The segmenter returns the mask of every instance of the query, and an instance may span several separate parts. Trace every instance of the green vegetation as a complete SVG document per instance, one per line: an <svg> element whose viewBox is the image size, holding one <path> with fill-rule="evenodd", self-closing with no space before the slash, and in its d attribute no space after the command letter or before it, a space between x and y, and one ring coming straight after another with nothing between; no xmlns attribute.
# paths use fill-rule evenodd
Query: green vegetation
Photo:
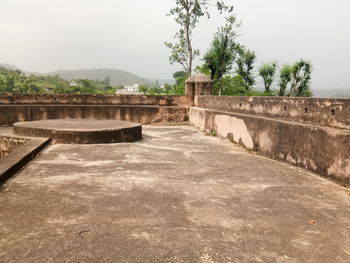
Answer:
<svg viewBox="0 0 350 263"><path fill-rule="evenodd" d="M183 71L178 71L173 74L173 78L174 78L176 82L174 85L166 84L162 87L158 84L151 86L153 85L142 85L139 87L139 91L145 93L143 94L152 95L158 95L162 94L169 95L183 95L185 92L185 81L186 81L188 77L187 72Z"/></svg>
<svg viewBox="0 0 350 263"><path fill-rule="evenodd" d="M103 94L114 94L116 89L121 88L120 86L114 88L110 83L110 78L106 77L103 81L97 80L80 79L68 81L63 79L59 75L49 76L43 76L27 75L19 70L13 70L0 67L0 93L80 93Z"/></svg>
<svg viewBox="0 0 350 263"><path fill-rule="evenodd" d="M255 74L256 53L241 45L236 41L237 31L240 25L234 16L230 16L226 21L226 25L218 29L214 36L213 42L203 58L204 64L196 68L197 72L210 75L214 82L214 94L219 95L254 96L278 96L301 97L311 97L312 93L310 88L311 80L312 67L310 62L302 59L291 65L287 64L283 66L279 71L279 79L276 80L278 68L277 62L273 62L264 64L258 69L258 75ZM261 76L264 87L264 91L259 91L254 89L257 76ZM279 88L273 88L274 83L278 84Z"/></svg>
<svg viewBox="0 0 350 263"><path fill-rule="evenodd" d="M262 78L264 83L265 92L268 93L272 92L271 91L271 86L274 80L276 74L277 68L277 63L275 62L271 62L273 63L267 63L262 65L259 69L259 74Z"/></svg>
<svg viewBox="0 0 350 263"><path fill-rule="evenodd" d="M226 95L277 96L304 97L313 96L310 88L311 80L312 67L310 62L302 59L291 65L284 65L280 70L276 62L263 64L256 72L255 67L257 57L255 52L242 45L237 42L238 30L241 24L237 20L236 16L231 15L226 18L226 22L224 26L219 27L209 48L202 58L204 62L202 65L196 67L195 72L209 75L214 81L214 94L219 95ZM210 17L208 10L209 1L205 0L176 0L176 6L170 11L170 15L174 16L175 22L180 25L180 30L174 35L175 43L167 42L166 45L171 50L170 63L179 63L187 74L191 76L193 60L199 56L199 51L193 48L192 43L192 33L202 16ZM165 93L172 92L179 95L185 89L178 86L184 85L184 81L177 81L176 85L172 86L166 86ZM232 12L234 7L225 5L223 1L218 1L216 5L221 14L224 11ZM259 75L262 79L264 87L264 91L260 91L253 89ZM279 70L278 79L275 78ZM278 87L274 87L274 82Z"/></svg>
<svg viewBox="0 0 350 263"><path fill-rule="evenodd" d="M165 45L171 50L171 54L169 60L171 64L175 63L179 63L188 74L188 75L192 75L192 65L195 58L199 56L199 50L193 48L192 41L192 35L193 31L198 23L200 18L204 16L210 17L210 14L207 8L213 5L209 0L176 0L176 6L170 10L170 15L175 16L175 21L180 27L179 31L175 34L174 38L175 42L166 42ZM216 5L215 5L220 13L224 11L232 12L234 7L228 6L222 1L217 1Z"/></svg>
<svg viewBox="0 0 350 263"><path fill-rule="evenodd" d="M243 47L242 46L239 50L239 56L236 61L237 66L236 73L240 76L241 76L244 82L244 85L247 91L247 92L251 90L254 84L256 83L255 78L254 71L253 73L254 68L254 64L256 60L256 56L254 51L247 50Z"/></svg>
<svg viewBox="0 0 350 263"><path fill-rule="evenodd" d="M166 84L162 86L149 80L137 76L126 71L109 69L73 70L57 71L46 75L32 74L28 75L13 67L9 69L8 65L0 66L0 93L81 93L104 94L114 94L117 89L123 89L123 85L129 85L133 83L139 83L139 91L145 94L174 94L181 95L185 93L185 81L193 72L193 60L199 57L199 51L193 47L192 34L202 17L210 17L209 6L215 6L220 13L226 12L230 14L223 26L219 27L207 51L202 58L203 64L196 67L195 72L209 75L214 81L214 95L243 96L274 96L307 97L312 96L311 87L312 66L310 62L302 59L292 64L286 64L279 68L277 62L265 63L255 70L257 57L255 52L240 44L237 40L240 23L235 15L231 15L234 7L226 5L223 1L217 1L213 4L208 0L176 0L176 5L170 12L179 27L179 31L175 34L174 41L164 43L172 51L169 59L171 64L178 63L183 67L183 71L174 72L175 85ZM264 91L256 90L257 77L260 77L264 86Z"/></svg>
<svg viewBox="0 0 350 263"><path fill-rule="evenodd" d="M209 49L205 55L203 59L205 62L202 68L198 69L206 74L206 70L210 73L210 77L215 81L218 94L222 94L225 87L223 86L224 82L222 78L232 70L232 67L238 53L239 49L239 44L236 43L235 38L236 34L237 34L235 29L241 25L236 22L236 16L231 16L226 19L227 23L219 29L217 33L215 33L214 38Z"/></svg>
<svg viewBox="0 0 350 263"><path fill-rule="evenodd" d="M129 72L123 70L115 69L82 69L78 70L65 70L55 71L46 75L58 75L65 80L87 79L92 80L104 80L105 77L108 76L110 77L110 84L114 86L118 86L122 85L124 86L136 84L147 84L152 86L153 82L147 79L138 76Z"/></svg>

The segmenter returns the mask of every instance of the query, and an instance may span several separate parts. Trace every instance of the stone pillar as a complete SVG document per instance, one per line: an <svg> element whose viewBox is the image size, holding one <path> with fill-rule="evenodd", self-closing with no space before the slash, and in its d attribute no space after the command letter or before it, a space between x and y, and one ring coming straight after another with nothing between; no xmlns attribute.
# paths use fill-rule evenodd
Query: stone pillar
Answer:
<svg viewBox="0 0 350 263"><path fill-rule="evenodd" d="M185 82L186 94L187 97L191 105L193 105L195 96L202 95L212 95L213 85L213 81L207 75L203 74L194 74Z"/></svg>

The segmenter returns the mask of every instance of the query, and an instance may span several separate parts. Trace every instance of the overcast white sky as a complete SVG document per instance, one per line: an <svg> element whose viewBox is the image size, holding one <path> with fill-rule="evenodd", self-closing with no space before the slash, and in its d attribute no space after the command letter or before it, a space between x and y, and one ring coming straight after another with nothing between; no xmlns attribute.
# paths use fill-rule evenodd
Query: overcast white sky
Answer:
<svg viewBox="0 0 350 263"><path fill-rule="evenodd" d="M173 35L178 29L172 18L165 15L174 4L176 0L4 0L0 0L0 63L8 63L30 71L46 72L61 69L102 68L115 68L127 70L144 77L163 78L170 78L179 67L169 65L168 60L169 52L163 43L172 39ZM277 60L281 64L303 58L311 60L314 66L313 89L349 88L350 36L350 0L227 0L226 2L235 5L235 12L242 21L240 42L256 52L258 56L258 66L263 62ZM215 15L209 20L203 19L194 34L194 44L203 54L208 47L215 31L224 21L223 17Z"/></svg>

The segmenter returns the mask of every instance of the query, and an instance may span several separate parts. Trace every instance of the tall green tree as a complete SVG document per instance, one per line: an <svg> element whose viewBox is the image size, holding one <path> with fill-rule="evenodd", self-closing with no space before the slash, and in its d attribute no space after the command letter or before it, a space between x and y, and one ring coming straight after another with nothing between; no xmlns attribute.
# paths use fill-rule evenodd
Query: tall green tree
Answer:
<svg viewBox="0 0 350 263"><path fill-rule="evenodd" d="M265 92L270 93L271 91L271 86L275 78L276 73L277 69L277 63L275 62L271 62L273 63L267 63L262 65L259 69L259 74L262 78L264 83Z"/></svg>
<svg viewBox="0 0 350 263"><path fill-rule="evenodd" d="M254 51L247 50L243 47L240 47L239 50L238 54L239 54L238 58L236 60L237 70L236 68L236 73L242 77L245 83L246 89L250 90L255 83L254 69L254 65L256 61L256 55Z"/></svg>
<svg viewBox="0 0 350 263"><path fill-rule="evenodd" d="M216 82L223 83L219 81L225 76L225 75L231 71L239 49L239 44L237 44L235 40L237 35L237 28L241 25L237 21L236 16L231 16L226 19L226 24L218 29L214 36L214 39L209 49L204 56L205 65L210 71L210 77ZM219 86L219 96L221 93L221 89Z"/></svg>
<svg viewBox="0 0 350 263"><path fill-rule="evenodd" d="M175 42L166 42L165 45L171 50L171 54L169 60L171 64L175 63L179 63L188 74L188 75L192 75L192 67L194 59L199 56L199 50L193 48L192 41L192 36L193 30L196 26L200 18L206 15L209 19L210 15L208 8L213 5L216 6L220 13L224 11L232 12L234 7L225 5L224 1L219 1L218 0L216 4L212 4L209 0L176 0L176 6L170 10L170 15L174 16L176 23L178 23L180 27L179 31L175 34L174 38Z"/></svg>

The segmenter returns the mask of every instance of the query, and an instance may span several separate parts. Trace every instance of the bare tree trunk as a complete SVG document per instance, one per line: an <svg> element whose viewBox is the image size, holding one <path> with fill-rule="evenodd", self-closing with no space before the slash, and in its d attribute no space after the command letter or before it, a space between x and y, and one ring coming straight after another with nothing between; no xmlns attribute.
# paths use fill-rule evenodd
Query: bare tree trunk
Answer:
<svg viewBox="0 0 350 263"><path fill-rule="evenodd" d="M188 23L186 26L186 40L187 44L188 60L189 58L188 65L188 73L190 77L192 73L192 71L193 55L191 42L190 39L190 26ZM187 13L188 16L191 16L189 15L191 14Z"/></svg>

